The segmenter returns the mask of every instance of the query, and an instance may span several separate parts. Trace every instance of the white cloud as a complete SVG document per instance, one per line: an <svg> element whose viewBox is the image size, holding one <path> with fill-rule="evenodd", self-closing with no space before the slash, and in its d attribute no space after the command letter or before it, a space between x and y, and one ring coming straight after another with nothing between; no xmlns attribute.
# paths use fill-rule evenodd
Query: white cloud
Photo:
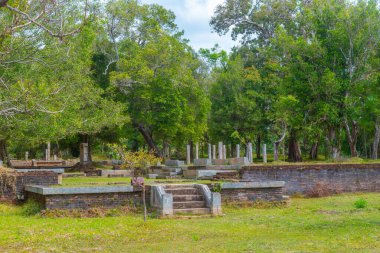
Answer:
<svg viewBox="0 0 380 253"><path fill-rule="evenodd" d="M229 35L223 36L219 36L215 33L212 33L212 28L208 25L211 18L217 5L222 4L225 0L152 0L143 0L140 2L150 4L155 3L163 6L168 9L172 10L176 16L176 22L180 29L185 31L185 37L190 40L190 44L195 50L199 50L199 48L212 48L217 42L223 50L229 51L238 42L234 42Z"/></svg>

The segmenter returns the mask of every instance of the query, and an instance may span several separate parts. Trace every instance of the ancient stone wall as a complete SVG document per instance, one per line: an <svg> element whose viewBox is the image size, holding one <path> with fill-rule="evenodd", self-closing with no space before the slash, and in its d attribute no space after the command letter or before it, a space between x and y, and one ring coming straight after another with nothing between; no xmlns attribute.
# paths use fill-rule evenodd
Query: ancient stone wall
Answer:
<svg viewBox="0 0 380 253"><path fill-rule="evenodd" d="M29 172L16 172L6 172L0 173L0 187L1 191L0 194L0 198L2 198L13 201L19 200L23 200L25 197L25 193L24 189L26 184L47 185L54 185L58 184L58 174L53 172L45 171L37 172L39 171Z"/></svg>
<svg viewBox="0 0 380 253"><path fill-rule="evenodd" d="M284 200L283 195L283 190L282 186L277 188L250 188L242 189L244 188L238 189L222 189L221 192L222 202L230 202L247 203L259 201L274 202L280 202Z"/></svg>
<svg viewBox="0 0 380 253"><path fill-rule="evenodd" d="M285 194L291 194L300 193L310 195L319 191L334 193L349 192L380 192L380 164L325 164L323 165L287 165L265 166L244 166L240 172L241 179L244 181L261 181L274 180L285 181Z"/></svg>
<svg viewBox="0 0 380 253"><path fill-rule="evenodd" d="M54 195L44 195L28 192L28 199L30 198L35 200L42 204L43 208L50 209L80 209L101 208L105 208L110 209L119 207L124 206L140 206L142 202L141 196L141 192L124 192L112 193L80 194Z"/></svg>

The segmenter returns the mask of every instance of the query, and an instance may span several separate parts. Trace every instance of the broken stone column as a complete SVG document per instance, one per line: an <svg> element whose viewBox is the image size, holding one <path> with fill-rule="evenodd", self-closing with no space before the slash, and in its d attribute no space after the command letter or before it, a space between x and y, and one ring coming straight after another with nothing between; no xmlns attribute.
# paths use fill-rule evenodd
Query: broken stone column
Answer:
<svg viewBox="0 0 380 253"><path fill-rule="evenodd" d="M80 146L80 162L81 164L85 164L90 162L89 159L89 152L88 143L81 143Z"/></svg>
<svg viewBox="0 0 380 253"><path fill-rule="evenodd" d="M56 154L55 153L54 158L55 161L59 159L58 158Z"/></svg>
<svg viewBox="0 0 380 253"><path fill-rule="evenodd" d="M51 150L51 146L50 142L47 142L46 156L46 160L50 160Z"/></svg>
<svg viewBox="0 0 380 253"><path fill-rule="evenodd" d="M221 159L227 159L227 156L226 145L223 145L223 158Z"/></svg>
<svg viewBox="0 0 380 253"><path fill-rule="evenodd" d="M238 143L236 146L236 158L240 158L240 146Z"/></svg>
<svg viewBox="0 0 380 253"><path fill-rule="evenodd" d="M211 144L208 144L208 158L211 159L212 159L212 151Z"/></svg>
<svg viewBox="0 0 380 253"><path fill-rule="evenodd" d="M28 160L29 156L29 152L27 150L25 153L25 160Z"/></svg>
<svg viewBox="0 0 380 253"><path fill-rule="evenodd" d="M223 159L223 144L224 143L220 142L218 144L218 159Z"/></svg>
<svg viewBox="0 0 380 253"><path fill-rule="evenodd" d="M248 152L247 156L249 163L252 163L253 161L252 148L252 144L250 141L247 146L247 152Z"/></svg>
<svg viewBox="0 0 380 253"><path fill-rule="evenodd" d="M263 162L266 163L267 163L267 151L266 144L263 144Z"/></svg>
<svg viewBox="0 0 380 253"><path fill-rule="evenodd" d="M191 149L190 145L187 145L186 159L186 163L189 165L191 162L191 156L190 158L191 154Z"/></svg>
<svg viewBox="0 0 380 253"><path fill-rule="evenodd" d="M213 154L212 159L216 159L216 145L213 145Z"/></svg>
<svg viewBox="0 0 380 253"><path fill-rule="evenodd" d="M195 159L197 159L198 161L199 157L199 145L200 144L196 143L195 148L196 149L195 152Z"/></svg>

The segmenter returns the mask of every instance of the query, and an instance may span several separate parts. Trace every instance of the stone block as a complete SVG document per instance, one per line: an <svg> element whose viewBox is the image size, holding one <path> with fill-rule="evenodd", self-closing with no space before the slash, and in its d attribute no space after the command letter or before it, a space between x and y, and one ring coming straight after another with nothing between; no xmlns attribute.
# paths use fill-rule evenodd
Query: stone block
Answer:
<svg viewBox="0 0 380 253"><path fill-rule="evenodd" d="M228 162L228 160L224 159L213 159L212 162L213 165L226 165Z"/></svg>
<svg viewBox="0 0 380 253"><path fill-rule="evenodd" d="M234 172L230 170L187 170L183 172L184 177L190 179L210 179L214 177L217 173L230 172Z"/></svg>
<svg viewBox="0 0 380 253"><path fill-rule="evenodd" d="M197 166L203 166L210 165L212 164L212 160L210 159L204 158L200 158L202 159L195 159L194 161L194 165Z"/></svg>
<svg viewBox="0 0 380 253"><path fill-rule="evenodd" d="M151 179L156 179L158 176L158 174L148 174L148 178Z"/></svg>
<svg viewBox="0 0 380 253"><path fill-rule="evenodd" d="M250 164L248 158L246 157L241 157L239 158L229 158L228 160L228 164L231 165L248 165Z"/></svg>
<svg viewBox="0 0 380 253"><path fill-rule="evenodd" d="M102 170L101 172L101 176L104 177L130 177L132 174L131 170Z"/></svg>
<svg viewBox="0 0 380 253"><path fill-rule="evenodd" d="M185 162L180 160L167 160L166 162L165 160L165 165L168 166L184 166L185 164Z"/></svg>

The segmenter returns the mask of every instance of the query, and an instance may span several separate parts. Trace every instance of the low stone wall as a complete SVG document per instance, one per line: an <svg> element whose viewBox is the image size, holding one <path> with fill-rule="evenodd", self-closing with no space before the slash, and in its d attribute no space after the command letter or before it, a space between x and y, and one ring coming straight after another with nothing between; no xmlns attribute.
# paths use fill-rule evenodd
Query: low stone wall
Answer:
<svg viewBox="0 0 380 253"><path fill-rule="evenodd" d="M286 182L278 181L271 182L243 182L223 183L221 187L221 198L223 202L246 203L251 203L259 201L270 202L284 202L287 198L283 194L283 188Z"/></svg>
<svg viewBox="0 0 380 253"><path fill-rule="evenodd" d="M13 171L13 172L0 173L0 190L1 188L0 197L12 201L19 200L23 200L25 197L25 186L29 184L48 185L57 185L59 182L59 175L56 173L48 171L39 171L21 172L17 172Z"/></svg>
<svg viewBox="0 0 380 253"><path fill-rule="evenodd" d="M257 181L278 180L286 182L284 190L286 194L294 194L298 193L310 195L323 191L327 193L356 192L380 192L380 164L322 164L320 165L287 165L265 166L246 166L241 169L240 174L242 180L247 181Z"/></svg>
<svg viewBox="0 0 380 253"><path fill-rule="evenodd" d="M137 206L142 204L141 189L134 189L130 186L95 187L64 188L46 188L38 186L27 186L26 189L28 192L27 197L35 200L41 204L44 209L79 209L102 208L110 209L125 206Z"/></svg>

